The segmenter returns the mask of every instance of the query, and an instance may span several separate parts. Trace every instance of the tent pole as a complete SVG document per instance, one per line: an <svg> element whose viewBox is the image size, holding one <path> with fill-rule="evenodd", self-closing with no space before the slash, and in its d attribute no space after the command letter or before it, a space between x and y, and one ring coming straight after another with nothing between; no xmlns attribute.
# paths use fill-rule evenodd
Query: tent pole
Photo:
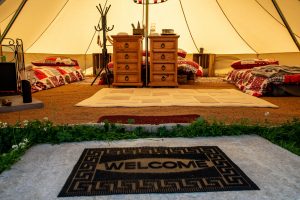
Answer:
<svg viewBox="0 0 300 200"><path fill-rule="evenodd" d="M146 51L145 66L146 75L145 86L149 85L148 84L148 28L149 12L149 0L146 0L146 26L144 31L145 33L145 49Z"/></svg>
<svg viewBox="0 0 300 200"><path fill-rule="evenodd" d="M287 21L280 8L276 1L277 0L272 0L272 2L277 11L285 25L288 30L289 33L298 49L300 52L300 45L293 32Z"/></svg>
<svg viewBox="0 0 300 200"><path fill-rule="evenodd" d="M1 44L4 38L5 37L12 26L14 22L20 13L27 1L28 0L23 0L16 12L11 20L4 31L2 35L0 35L0 44Z"/></svg>
<svg viewBox="0 0 300 200"><path fill-rule="evenodd" d="M3 53L2 50L2 46L0 42L0 63L2 60ZM1 28L0 30L0 38L1 36Z"/></svg>

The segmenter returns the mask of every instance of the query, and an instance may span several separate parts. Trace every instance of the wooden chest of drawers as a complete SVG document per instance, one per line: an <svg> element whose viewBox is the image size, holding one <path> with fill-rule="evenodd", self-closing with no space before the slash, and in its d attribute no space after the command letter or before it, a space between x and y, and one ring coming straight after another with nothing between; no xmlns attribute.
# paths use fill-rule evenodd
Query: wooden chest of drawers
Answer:
<svg viewBox="0 0 300 200"><path fill-rule="evenodd" d="M150 42L150 77L149 86L178 86L177 79L177 59L178 41L179 35L165 35L163 36L149 36Z"/></svg>
<svg viewBox="0 0 300 200"><path fill-rule="evenodd" d="M116 35L112 36L113 40L113 51L114 73L114 79L113 86L136 86L140 87L144 84L141 79L142 54L142 41L143 37L138 35Z"/></svg>

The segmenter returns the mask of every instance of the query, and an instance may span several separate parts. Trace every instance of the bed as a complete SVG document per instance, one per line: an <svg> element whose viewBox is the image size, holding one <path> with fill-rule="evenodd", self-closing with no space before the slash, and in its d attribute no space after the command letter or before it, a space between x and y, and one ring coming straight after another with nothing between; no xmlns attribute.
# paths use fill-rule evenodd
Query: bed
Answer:
<svg viewBox="0 0 300 200"><path fill-rule="evenodd" d="M273 61L266 59L265 60L253 59L254 60L238 61L231 65L234 69L230 72L226 78L227 81L236 85L239 89L248 94L259 97L262 96L285 96L289 95L300 96L300 66L289 66L279 65L279 61Z"/></svg>
<svg viewBox="0 0 300 200"><path fill-rule="evenodd" d="M80 67L77 61L66 57L48 57L42 60L34 61L26 67L26 75L28 80L30 80L32 86L31 87L32 92L35 92L65 85L74 82L80 81L84 79L84 76Z"/></svg>

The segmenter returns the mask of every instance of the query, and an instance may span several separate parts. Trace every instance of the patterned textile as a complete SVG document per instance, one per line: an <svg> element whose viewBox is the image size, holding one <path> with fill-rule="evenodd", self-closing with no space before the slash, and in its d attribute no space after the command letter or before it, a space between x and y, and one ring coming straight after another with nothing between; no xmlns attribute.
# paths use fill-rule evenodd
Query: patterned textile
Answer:
<svg viewBox="0 0 300 200"><path fill-rule="evenodd" d="M40 60L32 61L31 63L36 66L68 66L77 66L79 65L77 61L78 60L74 60L68 57L58 56L51 56L53 57L48 57L44 59Z"/></svg>
<svg viewBox="0 0 300 200"><path fill-rule="evenodd" d="M281 73L277 75L273 75L273 76L269 78L265 76L259 76L252 73L254 69L235 69L230 72L226 78L227 81L234 84L241 90L244 92L253 96L258 96L256 97L267 95L272 93L273 87L274 86L278 86L284 84L291 84L300 83L300 74L283 74Z"/></svg>
<svg viewBox="0 0 300 200"><path fill-rule="evenodd" d="M256 67L268 65L278 65L279 63L279 61L268 59L243 59L245 60L240 60L236 61L231 64L231 67L235 69L250 69L254 67Z"/></svg>
<svg viewBox="0 0 300 200"><path fill-rule="evenodd" d="M35 92L52 88L68 84L74 82L80 81L84 79L84 75L83 75L80 67L78 66L58 66L54 67L48 66L34 66L32 67L33 73L33 77L31 78L32 82L32 92Z"/></svg>
<svg viewBox="0 0 300 200"><path fill-rule="evenodd" d="M293 74L300 74L300 66L293 66L275 65L266 65L268 66L254 67L252 70L252 74L260 76L271 77L282 75Z"/></svg>

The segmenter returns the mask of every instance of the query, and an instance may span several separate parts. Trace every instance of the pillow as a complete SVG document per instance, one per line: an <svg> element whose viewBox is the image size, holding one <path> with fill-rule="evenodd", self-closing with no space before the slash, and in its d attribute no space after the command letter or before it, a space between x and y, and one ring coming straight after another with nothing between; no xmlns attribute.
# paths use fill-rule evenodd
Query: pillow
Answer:
<svg viewBox="0 0 300 200"><path fill-rule="evenodd" d="M187 54L188 53L184 50L179 48L177 54L179 57L185 58Z"/></svg>
<svg viewBox="0 0 300 200"><path fill-rule="evenodd" d="M196 76L202 76L203 74L203 70L201 66L197 63L193 61L184 59L178 59L178 68L183 68L187 70L188 71L194 71L192 72L196 74Z"/></svg>
<svg viewBox="0 0 300 200"><path fill-rule="evenodd" d="M48 57L42 60L33 61L32 64L36 66L78 66L78 62L75 60L71 59L67 57L59 57L53 56L55 57Z"/></svg>
<svg viewBox="0 0 300 200"><path fill-rule="evenodd" d="M248 59L246 60L240 60L236 61L231 64L231 67L235 69L250 69L254 67L269 65L273 64L278 65L279 65L279 61L272 60L268 59Z"/></svg>

